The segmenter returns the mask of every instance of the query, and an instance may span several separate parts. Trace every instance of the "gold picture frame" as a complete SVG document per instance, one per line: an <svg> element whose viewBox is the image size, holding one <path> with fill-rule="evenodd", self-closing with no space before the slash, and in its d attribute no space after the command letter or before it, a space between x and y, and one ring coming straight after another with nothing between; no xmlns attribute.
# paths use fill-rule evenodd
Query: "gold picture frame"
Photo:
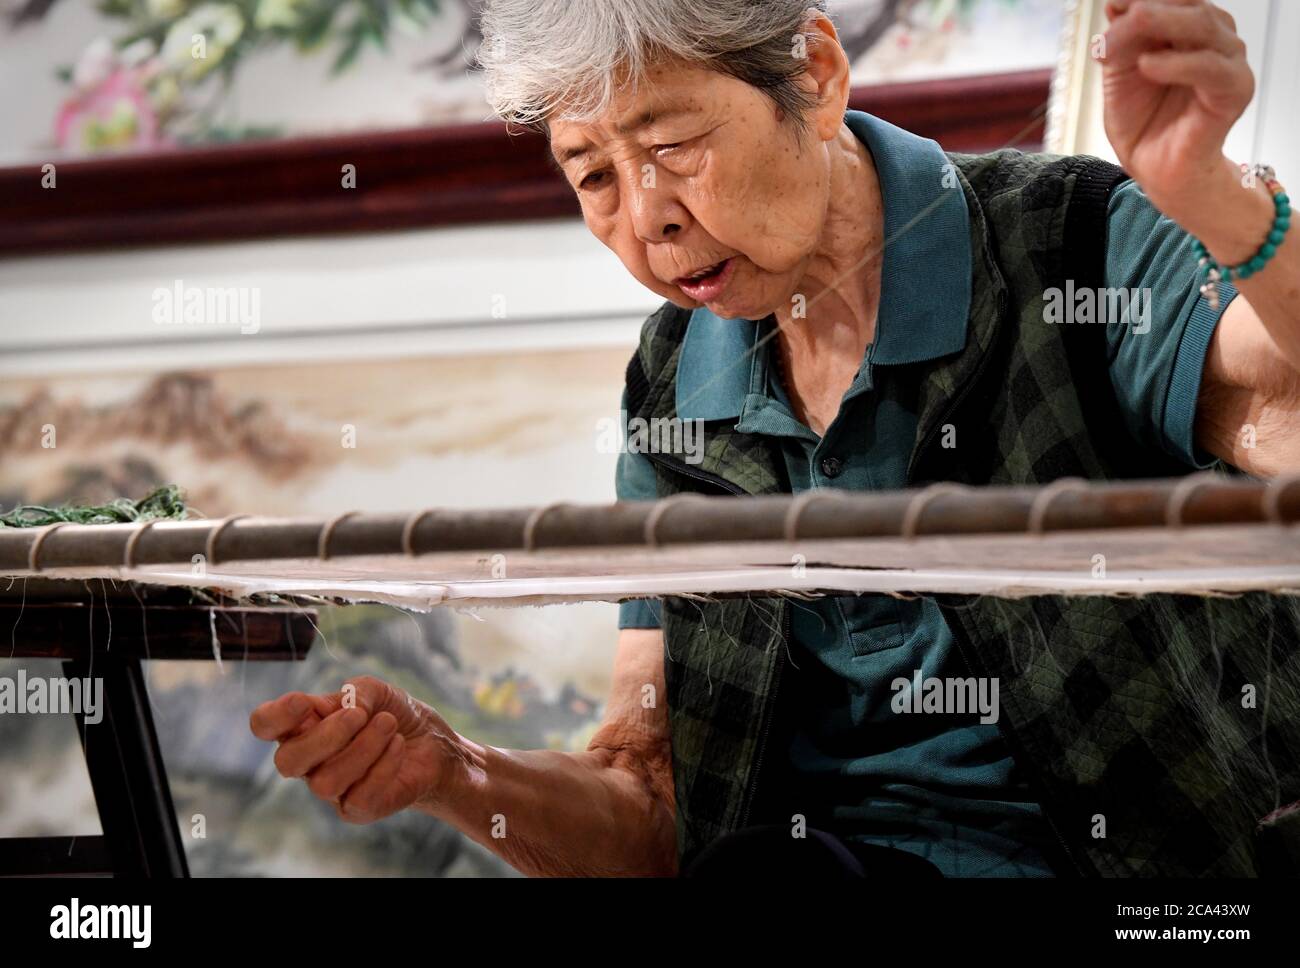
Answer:
<svg viewBox="0 0 1300 968"><path fill-rule="evenodd" d="M1045 151L1060 154L1089 154L1115 161L1115 155L1106 136L1104 125L1104 107L1100 65L1093 54L1106 28L1104 0L1068 0L1061 45L1048 105Z"/></svg>

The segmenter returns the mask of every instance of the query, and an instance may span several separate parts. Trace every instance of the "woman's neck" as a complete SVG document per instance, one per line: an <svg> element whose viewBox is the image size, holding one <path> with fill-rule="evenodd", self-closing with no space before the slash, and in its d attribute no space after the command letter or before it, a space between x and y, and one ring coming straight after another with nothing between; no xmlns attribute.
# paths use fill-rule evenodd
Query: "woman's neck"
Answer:
<svg viewBox="0 0 1300 968"><path fill-rule="evenodd" d="M781 354L790 385L786 388L797 408L813 417L831 415L859 368L867 347L874 339L879 301L884 225L883 203L874 162L867 149L845 125L838 140L831 146L828 212L821 240L799 287L805 313L800 316L797 303L775 314L780 328L777 351ZM820 434L821 429L813 424L829 422L817 418L808 424Z"/></svg>

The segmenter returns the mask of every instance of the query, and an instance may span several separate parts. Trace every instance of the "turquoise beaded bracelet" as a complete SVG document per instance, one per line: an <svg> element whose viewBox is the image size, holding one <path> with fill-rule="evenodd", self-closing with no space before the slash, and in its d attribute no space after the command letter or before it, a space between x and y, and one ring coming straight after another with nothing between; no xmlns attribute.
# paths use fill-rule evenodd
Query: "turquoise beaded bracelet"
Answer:
<svg viewBox="0 0 1300 968"><path fill-rule="evenodd" d="M1277 179L1273 167L1257 165L1252 167L1242 164L1242 171L1264 181L1274 199L1276 214L1272 227L1264 243L1252 258L1238 265L1225 269L1219 265L1199 239L1192 238L1192 247L1198 258L1198 276L1201 280L1199 291L1213 310L1219 310L1218 284L1226 279L1229 283L1247 279L1263 270L1276 253L1290 227L1291 219L1290 199Z"/></svg>

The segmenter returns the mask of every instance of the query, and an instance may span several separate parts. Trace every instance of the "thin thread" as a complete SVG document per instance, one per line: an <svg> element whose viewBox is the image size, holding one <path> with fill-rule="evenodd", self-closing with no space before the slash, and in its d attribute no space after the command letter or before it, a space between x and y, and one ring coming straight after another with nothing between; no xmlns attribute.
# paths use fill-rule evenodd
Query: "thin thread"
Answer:
<svg viewBox="0 0 1300 968"><path fill-rule="evenodd" d="M12 659L16 652L16 630L19 623L25 610L25 599L27 583L27 578L24 576L20 605L20 610L11 629L11 653L9 658Z"/></svg>
<svg viewBox="0 0 1300 968"><path fill-rule="evenodd" d="M708 694L712 696L711 666L712 650L707 650L706 655L706 683ZM700 632L707 634L707 622L704 611L698 603L688 597L686 600L690 602L696 609L700 616L701 625ZM723 634L730 638L735 642L735 640L723 625L721 630ZM665 643L667 640L667 636L665 636Z"/></svg>
<svg viewBox="0 0 1300 968"><path fill-rule="evenodd" d="M127 581L127 585L131 590L141 609L141 618L142 640L147 662L151 659L147 625L147 608L135 581ZM160 715L161 709L155 700L151 691L146 688L146 694L153 714L156 720L166 725L165 717Z"/></svg>
<svg viewBox="0 0 1300 968"><path fill-rule="evenodd" d="M1281 782L1268 754L1268 738L1269 734L1268 721L1272 690L1273 662L1274 643L1277 636L1277 612L1275 608L1269 608L1269 629L1265 677L1263 709L1261 711L1261 727L1260 731L1261 749L1261 756L1274 784L1274 807L1281 804Z"/></svg>
<svg viewBox="0 0 1300 968"><path fill-rule="evenodd" d="M101 586L101 590L104 594L105 598L105 607L107 627L106 652L111 651L112 631L112 613L107 593L105 581L102 577L100 580Z"/></svg>
<svg viewBox="0 0 1300 968"><path fill-rule="evenodd" d="M326 652L335 663L340 661L338 656L334 654L329 644L329 641L317 624L312 620L310 610L303 608L296 603L291 601L290 604L299 611L312 627L316 635L320 637Z"/></svg>
<svg viewBox="0 0 1300 968"><path fill-rule="evenodd" d="M209 607L209 621L211 645L213 658L217 666L219 674L224 674L224 667L222 653L222 649L217 630L216 621L216 607Z"/></svg>
<svg viewBox="0 0 1300 968"><path fill-rule="evenodd" d="M90 603L88 609L88 656L87 679L93 680L94 639L93 634L93 591L88 580L82 583L90 598ZM88 728L84 714L82 718L83 738L83 753L88 747Z"/></svg>

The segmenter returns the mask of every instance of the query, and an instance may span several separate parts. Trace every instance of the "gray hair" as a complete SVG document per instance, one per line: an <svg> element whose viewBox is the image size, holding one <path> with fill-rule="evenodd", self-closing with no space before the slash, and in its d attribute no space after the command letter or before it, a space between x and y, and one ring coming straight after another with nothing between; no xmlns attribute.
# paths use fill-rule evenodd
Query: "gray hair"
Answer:
<svg viewBox="0 0 1300 968"><path fill-rule="evenodd" d="M540 128L552 120L588 121L607 110L622 78L635 83L653 61L666 58L694 63L734 77L761 90L797 125L801 125L814 100L794 82L806 62L797 56L796 35L801 34L811 12L826 10L826 0L488 0L481 19L483 41L476 56L484 71L488 98L494 112L505 121Z"/></svg>

